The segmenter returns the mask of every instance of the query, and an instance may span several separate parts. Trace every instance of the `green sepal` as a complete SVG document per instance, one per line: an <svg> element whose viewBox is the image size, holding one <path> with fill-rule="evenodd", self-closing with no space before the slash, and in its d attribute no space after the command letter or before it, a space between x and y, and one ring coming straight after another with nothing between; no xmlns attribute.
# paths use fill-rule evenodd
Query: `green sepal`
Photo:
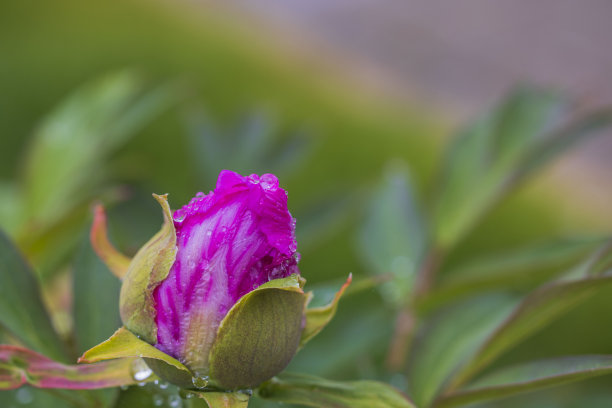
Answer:
<svg viewBox="0 0 612 408"><path fill-rule="evenodd" d="M242 297L230 310L221 323L210 353L209 365L211 385L228 390L252 388L276 375L286 367L297 351L301 334L307 295L302 291L300 278L296 275L292 277L271 281Z"/></svg>
<svg viewBox="0 0 612 408"><path fill-rule="evenodd" d="M350 284L352 280L352 275L349 275L346 281L336 294L333 300L327 305L320 307L307 309L305 313L305 325L301 335L299 347L301 348L314 337L331 321L335 314L337 309L338 303L345 290Z"/></svg>
<svg viewBox="0 0 612 408"><path fill-rule="evenodd" d="M164 380L179 386L186 387L192 386L191 380L193 376L190 370L180 362L139 338L124 327L122 327L115 332L110 338L87 351L79 358L78 363L92 363L112 359L140 357L144 359L147 364L158 376Z"/></svg>
<svg viewBox="0 0 612 408"><path fill-rule="evenodd" d="M124 326L147 342L153 344L157 342L157 328L155 324L155 313L153 291L167 276L176 256L176 234L170 208L167 201L167 195L160 195L152 194L161 206L164 214L164 223L160 231L147 242L135 255L130 264L122 285L120 295L120 314Z"/></svg>

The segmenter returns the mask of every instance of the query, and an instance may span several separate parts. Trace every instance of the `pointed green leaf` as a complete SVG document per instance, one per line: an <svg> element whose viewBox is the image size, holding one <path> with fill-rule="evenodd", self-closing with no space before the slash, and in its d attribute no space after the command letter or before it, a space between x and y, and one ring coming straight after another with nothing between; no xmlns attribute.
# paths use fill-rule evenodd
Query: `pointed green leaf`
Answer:
<svg viewBox="0 0 612 408"><path fill-rule="evenodd" d="M176 256L176 234L170 208L167 201L167 195L153 195L161 206L164 214L164 223L160 231L147 242L137 253L131 262L121 288L120 297L120 312L122 321L126 327L149 343L155 343L157 339L157 328L155 324L155 313L153 291L167 276Z"/></svg>
<svg viewBox="0 0 612 408"><path fill-rule="evenodd" d="M352 280L352 275L349 275L347 280L338 291L331 302L325 306L314 308L306 309L306 318L305 325L300 338L300 348L304 346L309 341L319 333L333 318L337 309L339 301L346 289L350 284Z"/></svg>
<svg viewBox="0 0 612 408"><path fill-rule="evenodd" d="M79 359L79 363L91 363L108 360L115 359L139 357L147 359L159 360L177 369L192 378L190 370L177 360L142 340L125 328L120 328L107 340L84 353Z"/></svg>
<svg viewBox="0 0 612 408"><path fill-rule="evenodd" d="M60 361L66 359L66 349L52 326L48 313L43 304L37 281L32 271L5 234L0 230L0 324L21 340L24 344L33 349Z"/></svg>
<svg viewBox="0 0 612 408"><path fill-rule="evenodd" d="M496 330L487 340L471 360L454 376L449 389L454 389L470 380L473 376L490 364L503 353L537 331L543 328L564 313L572 309L598 291L612 284L612 276L602 276L600 277L590 277L578 280L557 282L544 286L533 292L520 303L513 312Z"/></svg>
<svg viewBox="0 0 612 408"><path fill-rule="evenodd" d="M439 191L434 212L436 239L438 244L444 248L450 247L474 227L483 216L517 185L571 146L612 122L612 111L604 111L585 116L566 127L560 127L565 118L560 114L567 110L567 103L555 93L531 87L521 87L512 92L493 112L466 129L453 141L446 158L440 180Z"/></svg>
<svg viewBox="0 0 612 408"><path fill-rule="evenodd" d="M134 359L128 359L105 362L88 365L67 365L56 362L42 355L21 347L8 345L0 345L0 389L11 389L18 388L25 384L40 388L91 389L114 387L133 384L137 382L133 377L131 369Z"/></svg>
<svg viewBox="0 0 612 408"><path fill-rule="evenodd" d="M465 388L444 396L438 400L434 406L438 408L447 408L464 405L480 401L501 398L520 393L532 391L612 373L612 356L602 355L588 355L586 356L574 356L531 362L501 369L485 376Z"/></svg>
<svg viewBox="0 0 612 408"><path fill-rule="evenodd" d="M77 351L82 352L105 340L120 324L119 309L119 294L121 282L109 272L106 266L93 251L88 240L83 240L77 254L72 268L73 282L73 308L75 340ZM96 296L92 296L95 292Z"/></svg>
<svg viewBox="0 0 612 408"><path fill-rule="evenodd" d="M493 254L477 259L446 273L428 296L419 302L419 308L428 309L447 303L455 298L495 289L518 287L523 288L527 285L540 284L562 271L604 240L600 238L572 238L537 244L506 252Z"/></svg>
<svg viewBox="0 0 612 408"><path fill-rule="evenodd" d="M247 408L249 401L249 395L239 392L230 393L220 392L197 392L198 397L202 399L207 403L209 408Z"/></svg>
<svg viewBox="0 0 612 408"><path fill-rule="evenodd" d="M70 212L74 205L79 204L92 193L92 189L100 179L101 169L108 154L117 148L160 113L176 102L177 93L173 86L166 85L150 90L135 71L121 71L104 76L84 85L68 97L44 120L35 133L24 171L24 202L26 214L30 220L35 220L38 229L51 224ZM66 203L66 197L70 197L70 202Z"/></svg>
<svg viewBox="0 0 612 408"><path fill-rule="evenodd" d="M312 376L299 374L286 374L279 378L275 378L263 384L257 392L260 397L269 400L312 407L331 408L417 408L412 402L398 391L389 385L374 381L363 381L341 382L332 381Z"/></svg>
<svg viewBox="0 0 612 408"><path fill-rule="evenodd" d="M476 297L457 303L451 304L430 318L428 324L424 326L423 330L411 354L412 359L409 368L409 382L411 389L411 395L419 406L427 406L431 403L452 374L469 360L495 330L507 317L512 311L516 304L516 300L512 297L500 294L490 294Z"/></svg>
<svg viewBox="0 0 612 408"><path fill-rule="evenodd" d="M383 181L374 194L359 237L359 253L364 259L371 272L379 275L390 274L395 278L391 281L380 286L385 292L385 299L397 304L403 302L412 289L418 268L423 259L427 247L428 233L416 198L409 180L408 172L403 166L395 165L388 170Z"/></svg>
<svg viewBox="0 0 612 408"><path fill-rule="evenodd" d="M296 353L300 338L305 305L307 297L300 288L298 278L294 277L271 281L241 298L230 310L221 323L210 353L209 363L211 383L223 389L241 389L253 387L277 374L284 369Z"/></svg>

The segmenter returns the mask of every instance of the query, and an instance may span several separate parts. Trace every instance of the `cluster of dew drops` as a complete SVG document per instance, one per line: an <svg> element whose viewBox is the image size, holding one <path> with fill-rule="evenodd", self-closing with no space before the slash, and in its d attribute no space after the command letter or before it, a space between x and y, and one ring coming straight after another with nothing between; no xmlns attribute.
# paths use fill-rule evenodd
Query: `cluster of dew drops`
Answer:
<svg viewBox="0 0 612 408"><path fill-rule="evenodd" d="M197 394L188 390L179 389L177 393L171 394L169 389L170 385L166 382L156 379L153 381L146 381L153 375L153 371L149 368L143 360L139 358L133 361L132 366L132 376L137 383L137 386L142 387L149 385L163 391L167 394L155 393L153 397L153 406L168 406L172 408L179 408L183 407L182 400L196 398ZM197 375L192 378L192 382L195 388L205 390L209 383L209 377L204 375ZM252 396L253 392L250 388L244 390L240 390L235 394L237 398L246 401ZM122 386L121 390L127 390L129 386Z"/></svg>

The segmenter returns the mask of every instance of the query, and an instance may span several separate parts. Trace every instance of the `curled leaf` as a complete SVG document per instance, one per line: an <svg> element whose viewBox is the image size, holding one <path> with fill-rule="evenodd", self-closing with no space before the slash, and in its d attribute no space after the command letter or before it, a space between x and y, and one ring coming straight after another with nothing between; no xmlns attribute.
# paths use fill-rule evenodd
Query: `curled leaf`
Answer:
<svg viewBox="0 0 612 408"><path fill-rule="evenodd" d="M304 329L303 329L300 341L300 348L304 346L309 341L319 333L332 319L336 313L338 302L346 289L352 281L352 274L350 274L347 280L336 294L333 300L327 305L320 307L308 309L306 310L305 323Z"/></svg>
<svg viewBox="0 0 612 408"><path fill-rule="evenodd" d="M122 280L128 270L131 259L120 253L112 244L109 240L107 234L107 220L104 208L101 204L97 204L94 209L94 218L92 227L90 233L90 239L93 249L114 275Z"/></svg>

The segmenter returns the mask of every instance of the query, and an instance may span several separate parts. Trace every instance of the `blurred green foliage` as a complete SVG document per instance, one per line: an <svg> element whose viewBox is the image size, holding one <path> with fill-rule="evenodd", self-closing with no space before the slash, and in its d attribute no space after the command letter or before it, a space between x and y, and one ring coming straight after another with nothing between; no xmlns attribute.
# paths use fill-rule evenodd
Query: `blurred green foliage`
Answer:
<svg viewBox="0 0 612 408"><path fill-rule="evenodd" d="M130 255L157 229L160 217L150 192L167 193L176 207L198 192L210 190L221 167L246 173L276 172L289 194L289 205L297 221L301 271L315 289L315 302L324 303L350 271L355 273L357 289L343 300L336 319L294 359L289 369L342 380L380 379L409 392L419 406L427 406L459 374L483 372L523 362L569 354L612 354L612 331L607 326L612 290L602 285L611 266L605 247L593 263L581 263L604 239L583 226L584 216L577 212L568 220L545 195L515 191L532 173L574 143L611 120L607 111L565 123L570 104L556 93L529 87L519 88L492 111L458 133L445 156L438 153L443 126L431 116L380 101L365 99L343 84L333 84L265 44L255 41L247 30L217 11L194 5L130 0L93 3L71 0L51 2L11 1L0 3L0 89L0 224L32 265L34 272L20 259L9 241L1 247L2 277L21 270L14 281L2 281L0 305L6 340L19 341L54 358L73 361L80 353L110 335L117 324L118 284L93 254L84 237L90 220L88 208L94 199L110 203L109 226L114 243ZM36 292L69 275L73 281L70 332L59 339ZM391 337L397 336L396 315L405 308L414 312L417 325L406 333L407 363L391 370L385 362ZM173 389L158 398L149 386L121 391L116 406L183 403ZM554 406L570 407L582 401L611 398L604 381L570 389ZM0 393L1 404L35 403L41 406L63 406L63 400L29 388ZM499 329L512 310L529 310L524 321ZM114 395L86 395L103 407ZM550 279L560 279L552 286L526 295ZM551 394L541 390L536 399L542 407ZM275 406L254 397L250 406ZM37 319L38 330L33 334L30 319ZM610 227L610 220L601 221L601 231Z"/></svg>

